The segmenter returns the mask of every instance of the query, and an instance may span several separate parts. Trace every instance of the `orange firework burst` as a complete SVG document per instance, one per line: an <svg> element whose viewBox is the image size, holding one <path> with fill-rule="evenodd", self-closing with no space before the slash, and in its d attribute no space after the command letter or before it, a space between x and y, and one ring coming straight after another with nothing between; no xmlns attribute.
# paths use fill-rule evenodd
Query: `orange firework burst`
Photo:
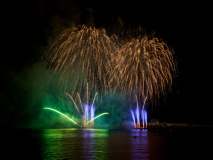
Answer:
<svg viewBox="0 0 213 160"><path fill-rule="evenodd" d="M137 38L133 38L130 42L125 43L120 49L119 54L115 54L113 59L120 63L116 63L112 72L111 77L110 83L112 82L116 82L118 87L122 93L126 93L132 96L139 95L139 98L145 99L145 97L152 99L158 99L161 93L165 93L166 89L171 87L172 83L172 72L175 71L175 64L173 60L173 55L166 44L164 42L160 42L157 38L149 38L146 36Z"/></svg>
<svg viewBox="0 0 213 160"><path fill-rule="evenodd" d="M55 74L58 73L60 74L59 82L65 86L65 91L72 87L72 94L77 91L81 93L82 86L89 82L90 90L95 89L97 84L102 89L107 87L107 78L106 73L110 66L111 59L112 53L116 52L117 49L111 39L106 34L104 29L99 30L94 28L89 28L83 25L76 28L74 27L66 30L60 34L50 46L44 58L48 61L47 68Z"/></svg>

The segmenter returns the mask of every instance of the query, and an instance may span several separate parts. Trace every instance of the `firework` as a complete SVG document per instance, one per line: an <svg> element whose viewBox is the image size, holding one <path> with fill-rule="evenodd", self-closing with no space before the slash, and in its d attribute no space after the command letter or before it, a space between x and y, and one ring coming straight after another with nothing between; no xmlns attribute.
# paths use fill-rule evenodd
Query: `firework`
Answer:
<svg viewBox="0 0 213 160"><path fill-rule="evenodd" d="M49 47L44 57L47 61L47 68L55 74L59 74L59 78L58 83L64 87L65 91L70 93L72 96L76 93L78 93L76 98L80 99L80 95L85 91L84 86L87 85L87 93L85 95L88 104L90 92L94 89L101 91L99 92L102 96L102 91L111 89L115 91L119 90L121 94L128 95L130 100L132 96L138 95L139 102L147 97L153 102L160 98L160 94L164 94L172 87L172 74L175 73L176 67L175 63L173 59L173 54L164 42L153 36L142 35L143 31L140 29L130 34L129 39L124 36L123 40L114 35L110 37L106 35L105 29L101 29L89 28L83 25L76 28L70 28L61 33ZM82 112L84 109L81 103ZM88 82L90 87L88 89ZM73 102L75 100L71 98ZM81 112L77 109L79 113Z"/></svg>
<svg viewBox="0 0 213 160"><path fill-rule="evenodd" d="M108 114L110 114L106 112L101 114L100 114L92 119L85 124L87 124L102 116Z"/></svg>
<svg viewBox="0 0 213 160"><path fill-rule="evenodd" d="M80 111L77 104L76 103L72 96L68 93L66 93L72 101L75 107L79 114L79 115L83 117L83 121L84 127L94 127L94 120L99 117L106 114L110 114L108 113L103 113L98 116L94 117L95 115L95 108L94 103L96 98L98 94L98 92L96 92L94 97L92 101L92 105L89 105L89 101L88 88L88 84L87 82L86 101L87 103L83 105L82 104L82 103L79 93L77 93L80 104L82 109L82 114Z"/></svg>
<svg viewBox="0 0 213 160"><path fill-rule="evenodd" d="M139 109L137 97L136 95L137 106L136 110L135 113L136 111L137 123L137 127L140 128L140 120Z"/></svg>
<svg viewBox="0 0 213 160"><path fill-rule="evenodd" d="M97 84L99 85L98 89L102 90L107 87L107 78L106 73L108 72L110 65L112 53L116 53L117 49L112 41L106 34L105 28L100 30L93 28L89 28L83 25L76 28L75 27L68 29L61 33L49 47L46 53L43 57L47 60L47 68L55 74L59 74L59 79L58 83L63 85L66 92L69 88L73 89L71 95L77 91L79 95L82 90L82 86L89 82L90 86L90 91L93 89L97 89ZM72 80L72 84L70 83Z"/></svg>
<svg viewBox="0 0 213 160"><path fill-rule="evenodd" d="M82 104L80 97L80 96L77 92L77 96L78 95L82 110L82 112L81 114L77 105L72 96L68 93L65 94L68 95L72 101L75 107L79 114L80 115L84 114L83 115L84 123L84 127L89 127L85 124L89 124L87 123L89 120L89 116L90 114L90 119L93 119L95 114L95 108L94 104L96 97L98 93L97 91L93 99L92 105L90 106L88 102L90 100L87 100L87 104L84 104L84 110ZM94 123L93 120L90 126L94 126Z"/></svg>
<svg viewBox="0 0 213 160"><path fill-rule="evenodd" d="M65 117L71 121L75 124L79 126L75 121L64 114L59 111L56 110L51 108L44 107L43 109L45 109L53 111ZM110 114L106 112L104 113L103 113L97 116L92 118L91 120L86 123L87 124L94 121L96 119L104 115ZM93 122L93 124L94 124L94 123Z"/></svg>
<svg viewBox="0 0 213 160"><path fill-rule="evenodd" d="M151 99L159 99L161 93L165 93L166 89L170 88L172 84L172 74L175 69L175 64L173 60L173 55L166 44L155 37L149 38L145 35L138 38L134 38L129 42L125 43L119 50L119 54L114 54L113 59L119 63L116 63L112 72L111 73L111 78L110 82L116 82L121 92L130 95L130 99L132 95L138 95L139 99L145 99L145 97L149 97Z"/></svg>
<svg viewBox="0 0 213 160"><path fill-rule="evenodd" d="M59 111L56 110L51 108L44 107L43 109L45 109L53 111L60 114L61 115L65 117L71 121L75 124L78 125L76 122L64 114Z"/></svg>
<svg viewBox="0 0 213 160"><path fill-rule="evenodd" d="M134 128L139 128L141 127L140 124L140 120L142 120L142 124L142 128L147 128L147 112L145 108L145 105L147 97L144 99L143 106L141 110L141 115L140 113L140 109L138 105L138 102L137 97L136 95L137 106L135 112L135 116L133 110L130 111L131 113L132 118L134 126ZM136 114L136 119L135 117ZM136 121L137 118L137 123Z"/></svg>
<svg viewBox="0 0 213 160"><path fill-rule="evenodd" d="M141 114L142 120L143 128L147 128L147 111L144 109L143 108ZM146 125L146 126L145 127L145 125Z"/></svg>
<svg viewBox="0 0 213 160"><path fill-rule="evenodd" d="M134 113L131 109L131 113L134 125L134 128L136 128L136 125Z"/></svg>
<svg viewBox="0 0 213 160"><path fill-rule="evenodd" d="M72 97L72 96L67 93L66 93L70 98L73 102L75 106L75 107L79 114L80 114L80 112L77 105Z"/></svg>

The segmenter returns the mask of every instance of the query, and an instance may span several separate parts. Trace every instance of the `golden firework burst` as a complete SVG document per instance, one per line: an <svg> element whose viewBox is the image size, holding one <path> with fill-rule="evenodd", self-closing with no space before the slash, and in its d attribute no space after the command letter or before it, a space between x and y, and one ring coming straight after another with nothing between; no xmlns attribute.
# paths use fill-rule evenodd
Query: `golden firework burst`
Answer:
<svg viewBox="0 0 213 160"><path fill-rule="evenodd" d="M74 95L76 92L80 94L85 91L84 86L89 84L88 93L99 88L99 93L101 93L110 89L119 91L125 95L129 95L130 99L133 96L138 95L139 100L147 97L152 100L159 99L161 93L166 93L166 90L171 88L173 76L172 75L176 70L176 66L174 61L173 54L166 43L153 36L149 38L147 35L139 35L127 42L122 44L119 42L119 38L115 35L111 37L107 36L105 29L101 29L89 28L83 25L82 26L70 28L60 34L49 47L44 57L47 61L47 67L53 74L59 74L59 79L58 83L64 87L65 91Z"/></svg>
<svg viewBox="0 0 213 160"><path fill-rule="evenodd" d="M106 34L105 28L100 30L94 28L83 26L76 27L70 28L61 33L54 41L49 47L44 57L47 61L47 68L55 74L59 73L60 75L59 83L64 86L65 90L72 88L72 94L77 92L81 92L82 87L89 83L90 88L89 89L90 91L96 88L97 84L102 91L104 88L108 88L106 72L108 71L110 66L112 53L116 52L117 48L110 38Z"/></svg>
<svg viewBox="0 0 213 160"><path fill-rule="evenodd" d="M173 60L173 54L165 43L160 41L157 37L148 38L145 34L145 36L138 38L134 38L130 41L124 44L120 49L118 54L114 54L113 60L116 61L113 71L111 72L111 76L110 85L112 82L116 83L121 92L132 96L138 95L142 99L148 98L153 99L159 98L161 93L165 93L166 89L170 88L172 84L172 74L176 68L175 64Z"/></svg>

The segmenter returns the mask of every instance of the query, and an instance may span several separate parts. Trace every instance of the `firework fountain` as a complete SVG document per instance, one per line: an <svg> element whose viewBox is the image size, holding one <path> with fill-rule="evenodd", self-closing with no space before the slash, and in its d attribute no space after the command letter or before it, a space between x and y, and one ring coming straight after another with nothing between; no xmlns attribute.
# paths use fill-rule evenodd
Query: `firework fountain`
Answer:
<svg viewBox="0 0 213 160"><path fill-rule="evenodd" d="M83 127L80 125L72 119L61 112L52 108L46 107L43 108L43 109L52 111L57 113L61 115L69 120L74 124L80 127ZM89 121L89 118L85 124L84 122L84 127L92 127L92 124L94 128L94 120L104 115L110 114L106 112L105 112L101 114L100 114L95 117L91 118ZM88 124L91 123L91 125ZM93 114L94 116L94 113Z"/></svg>
<svg viewBox="0 0 213 160"><path fill-rule="evenodd" d="M106 112L105 112L95 117L95 108L94 103L97 96L98 92L96 92L92 102L92 105L89 105L89 98L88 98L87 99L87 104L84 104L84 108L82 105L81 99L79 94L77 93L81 107L82 110L80 111L78 106L72 96L68 93L66 93L72 101L76 109L83 121L83 127L94 127L94 120L104 115L110 114ZM70 120L70 121L76 125L79 125L77 126L82 127L82 124L79 124L69 117L61 112L52 108L46 107L42 108L48 110L49 110L57 113L65 117ZM87 91L88 89L88 83L87 85ZM88 91L86 92L88 93ZM88 96L87 94L87 98Z"/></svg>
<svg viewBox="0 0 213 160"><path fill-rule="evenodd" d="M147 97L145 98L142 109L141 110L141 115L140 113L140 109L138 105L138 102L137 97L136 95L137 106L135 112L135 116L134 113L133 109L132 111L131 109L131 114L134 125L134 128L141 128L140 123L141 118L142 120L142 128L147 128L147 112L145 108L145 105ZM135 117L136 114L136 119Z"/></svg>
<svg viewBox="0 0 213 160"><path fill-rule="evenodd" d="M96 92L91 105L89 105L88 87L88 82L87 85L87 103L82 106L82 103L79 93L77 93L79 101L81 106L82 112L80 112L78 107L72 96L70 94L66 93L70 98L72 101L76 109L81 117L84 117L82 118L83 120L83 126L86 127L94 127L94 120L99 117L95 117L97 118L93 117L95 116L95 108L94 103L97 96L98 92ZM103 115L105 115L104 113Z"/></svg>

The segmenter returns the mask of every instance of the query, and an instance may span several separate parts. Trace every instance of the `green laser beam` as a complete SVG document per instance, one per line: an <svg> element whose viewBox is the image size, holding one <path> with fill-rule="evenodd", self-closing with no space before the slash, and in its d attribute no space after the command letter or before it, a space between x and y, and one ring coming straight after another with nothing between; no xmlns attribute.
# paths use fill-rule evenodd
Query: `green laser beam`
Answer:
<svg viewBox="0 0 213 160"><path fill-rule="evenodd" d="M93 121L101 116L108 114L110 114L106 112L104 113L103 113L95 117L86 123L87 124L91 122L92 121Z"/></svg>
<svg viewBox="0 0 213 160"><path fill-rule="evenodd" d="M42 109L45 109L53 111L60 114L65 117L71 121L75 124L78 125L76 122L64 114L54 109L45 107Z"/></svg>

